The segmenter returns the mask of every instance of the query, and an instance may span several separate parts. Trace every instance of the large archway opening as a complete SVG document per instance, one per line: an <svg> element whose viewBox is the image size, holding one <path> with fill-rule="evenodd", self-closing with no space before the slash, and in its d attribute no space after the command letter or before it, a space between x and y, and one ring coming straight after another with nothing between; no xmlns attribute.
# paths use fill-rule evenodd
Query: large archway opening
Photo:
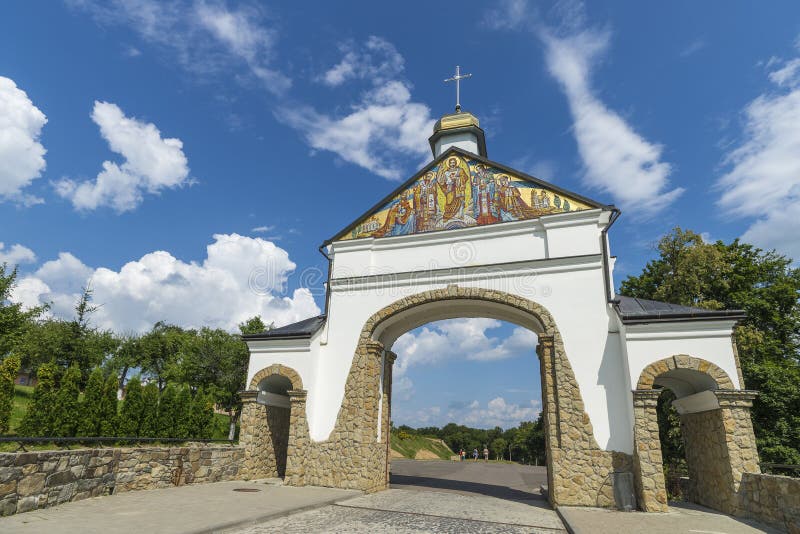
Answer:
<svg viewBox="0 0 800 534"><path fill-rule="evenodd" d="M615 506L616 473L630 473L633 469L631 455L620 452L603 450L598 445L558 328L551 313L538 302L501 291L479 288L464 288L452 285L442 289L431 290L404 297L374 313L363 325L345 388L345 392L332 440L309 448L313 461L334 450L341 455L349 427L371 430L359 431L362 454L349 454L348 459L362 475L352 486L369 491L378 491L389 486L388 464L392 381L392 368L397 355L388 350L400 335L429 321L465 317L487 317L510 322L533 331L538 337L537 353L540 363L546 451L548 499L552 505ZM306 479L326 483L330 477L320 470L306 471ZM374 400L370 391L378 391L378 396Z"/></svg>
<svg viewBox="0 0 800 534"><path fill-rule="evenodd" d="M398 319L404 324L416 324L421 316L435 319L400 335L387 349L397 355L392 369L390 406L391 426L388 460L391 488L443 491L467 494L476 494L546 506L542 488L547 486L546 453L542 415L541 377L536 349L539 340L534 332L517 324L493 318L512 314L489 311L494 317L482 317L491 306L476 306L476 302L463 302L462 306L446 305L427 306L417 310L413 321L408 313ZM467 312L469 317L434 320L444 315L451 316ZM384 329L394 338L397 328Z"/></svg>

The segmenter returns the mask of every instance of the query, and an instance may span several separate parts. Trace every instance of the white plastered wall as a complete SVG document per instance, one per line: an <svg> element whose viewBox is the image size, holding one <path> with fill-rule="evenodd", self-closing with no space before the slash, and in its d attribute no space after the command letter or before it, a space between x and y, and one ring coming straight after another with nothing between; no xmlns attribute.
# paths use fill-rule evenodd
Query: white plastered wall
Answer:
<svg viewBox="0 0 800 534"><path fill-rule="evenodd" d="M623 329L631 384L635 387L643 370L649 365L659 360L676 355L683 354L706 360L718 366L726 372L736 388L741 388L732 343L732 332L736 321L693 321L665 323L654 323L638 325L625 325Z"/></svg>
<svg viewBox="0 0 800 534"><path fill-rule="evenodd" d="M404 297L453 284L463 287L478 287L511 293L539 303L551 313L559 329L599 445L605 449L632 452L632 440L627 422L632 417L628 400L631 387L624 366L618 332L610 331L611 319L604 289L601 232L608 219L608 211L592 210L549 216L534 220L407 236L334 242L328 249L333 260L327 324L306 345L306 350L259 352L251 359L249 377L270 363L283 363L299 372L309 393L307 405L310 435L315 441L325 440L333 429L344 394L344 386L362 328L374 313ZM428 311L413 320L426 322L445 318L441 313ZM533 345L530 354L533 377L537 364ZM487 306L485 317L494 313ZM262 348L272 342L262 340Z"/></svg>
<svg viewBox="0 0 800 534"><path fill-rule="evenodd" d="M604 290L602 231L609 219L609 211L594 210L547 216L533 220L414 235L333 242L327 249L332 259L327 324L309 339L249 341L251 355L247 384L259 370L277 362L298 371L309 394L306 407L311 438L317 442L327 439L334 427L344 394L345 383L363 326L374 313L404 297L453 285L491 289L513 294L537 302L550 312L559 330L599 446L604 449L633 453L632 393L643 369L655 361L681 353L711 361L727 372L736 387L740 387L731 341L733 321L704 321L623 325L609 304ZM409 313L400 324L412 327L436 320L458 316L483 316L515 321L515 317L504 316L501 308L485 305L480 308L453 308L446 306L420 308ZM386 330L380 339L390 349L399 332ZM537 325L520 320L515 322L536 331ZM530 354L532 371L537 365L533 346Z"/></svg>

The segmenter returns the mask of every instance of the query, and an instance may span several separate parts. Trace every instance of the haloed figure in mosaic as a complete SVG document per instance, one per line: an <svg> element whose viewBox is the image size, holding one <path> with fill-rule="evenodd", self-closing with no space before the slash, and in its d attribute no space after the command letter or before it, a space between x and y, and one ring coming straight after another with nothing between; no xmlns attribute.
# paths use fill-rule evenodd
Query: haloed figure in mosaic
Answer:
<svg viewBox="0 0 800 534"><path fill-rule="evenodd" d="M485 225L536 218L542 215L589 209L587 204L577 198L570 198L550 185L508 169L498 169L487 161L460 154L451 154L444 157L407 182L393 197L353 226L345 239L392 236Z"/></svg>

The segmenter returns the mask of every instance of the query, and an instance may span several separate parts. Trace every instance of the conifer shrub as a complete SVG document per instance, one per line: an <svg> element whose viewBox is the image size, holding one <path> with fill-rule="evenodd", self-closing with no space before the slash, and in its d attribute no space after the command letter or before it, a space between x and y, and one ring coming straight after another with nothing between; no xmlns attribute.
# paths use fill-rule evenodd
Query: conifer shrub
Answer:
<svg viewBox="0 0 800 534"><path fill-rule="evenodd" d="M104 436L116 436L119 430L118 425L119 418L118 409L118 379L112 372L103 385L103 391L99 414L100 428L99 433Z"/></svg>
<svg viewBox="0 0 800 534"><path fill-rule="evenodd" d="M57 366L53 363L44 363L37 369L37 384L31 401L20 425L19 435L29 437L36 437L52 435L53 431L53 413L55 405L57 370Z"/></svg>
<svg viewBox="0 0 800 534"><path fill-rule="evenodd" d="M83 436L91 436L93 437L102 435L102 427L103 419L102 408L105 380L103 370L98 367L93 370L90 375L84 393L83 401L80 404L80 421L78 429L78 435Z"/></svg>
<svg viewBox="0 0 800 534"><path fill-rule="evenodd" d="M78 425L80 421L79 405L80 383L82 376L80 368L76 365L72 365L67 370L62 378L60 386L55 394L55 403L52 414L53 419L52 423L53 433L52 435L60 437L74 437L77 433Z"/></svg>
<svg viewBox="0 0 800 534"><path fill-rule="evenodd" d="M143 437L158 437L159 433L159 421L158 417L159 409L159 391L156 382L149 382L143 389L142 398L143 402L142 421L139 435Z"/></svg>
<svg viewBox="0 0 800 534"><path fill-rule="evenodd" d="M189 438L210 438L213 432L213 399L211 395L206 393L204 389L200 387L192 400L189 427Z"/></svg>
<svg viewBox="0 0 800 534"><path fill-rule="evenodd" d="M185 438L190 437L191 427L191 418L192 398L189 389L185 386L181 386L176 396L175 419L175 438Z"/></svg>
<svg viewBox="0 0 800 534"><path fill-rule="evenodd" d="M177 437L177 394L176 388L172 384L168 384L163 391L159 400L158 421L158 437L171 438Z"/></svg>
<svg viewBox="0 0 800 534"><path fill-rule="evenodd" d="M125 392L125 397L120 411L119 424L119 434L123 437L137 437L141 435L144 412L144 405L143 390L139 377L133 377L128 383Z"/></svg>

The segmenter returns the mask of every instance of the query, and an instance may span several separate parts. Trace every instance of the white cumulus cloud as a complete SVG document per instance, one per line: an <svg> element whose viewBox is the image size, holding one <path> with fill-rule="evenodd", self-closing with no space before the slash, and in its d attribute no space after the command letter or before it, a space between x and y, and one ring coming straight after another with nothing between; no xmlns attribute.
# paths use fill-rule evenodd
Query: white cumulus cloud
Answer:
<svg viewBox="0 0 800 534"><path fill-rule="evenodd" d="M392 349L398 356L393 368L393 374L395 381L401 380L400 387L404 398L410 397L413 392L413 382L407 375L410 367L441 364L449 360L491 361L510 358L527 353L534 354L537 343L537 336L529 330L517 326L508 337L492 336L490 331L503 325L500 321L486 318L467 318L438 321L400 336L396 341Z"/></svg>
<svg viewBox="0 0 800 534"><path fill-rule="evenodd" d="M725 154L724 161L728 171L718 179L716 186L722 191L717 203L729 216L756 218L741 238L764 248L773 248L798 260L800 255L800 144L800 79L797 75L800 59L796 58L787 61L771 60L767 66L775 68L767 75L777 88L759 95L743 109L744 125L742 138L739 144Z"/></svg>
<svg viewBox="0 0 800 534"><path fill-rule="evenodd" d="M43 201L32 195L24 193L24 189L40 176L46 165L44 157L46 151L39 139L43 127L47 121L45 114L35 106L26 93L9 78L0 76L0 201L9 200L28 205L39 203Z"/></svg>
<svg viewBox="0 0 800 534"><path fill-rule="evenodd" d="M124 158L122 165L106 160L102 165L103 169L93 181L79 182L66 178L54 183L58 194L70 200L77 210L91 210L104 206L109 206L119 213L135 209L142 201L145 193L156 194L162 190L182 186L188 182L189 170L188 161L183 151L183 142L176 138L162 138L160 131L154 124L127 117L119 107L112 103L96 101L91 115L94 122L99 126L101 135L108 143L111 150Z"/></svg>
<svg viewBox="0 0 800 534"><path fill-rule="evenodd" d="M541 403L537 400L531 400L528 405L524 405L507 402L503 397L498 396L487 402L485 407L475 401L466 409L458 411L451 410L447 415L452 420L465 425L480 428L491 428L497 426L504 428L516 426L521 422L535 420L541 410Z"/></svg>
<svg viewBox="0 0 800 534"><path fill-rule="evenodd" d="M477 428L493 428L497 426L504 428L509 428L517 426L522 422L536 420L541 410L541 403L537 400L532 400L527 404L510 403L501 396L496 396L484 404L475 399L469 403L464 402L452 403L447 410L443 410L438 406L407 411L400 404L393 412L393 419L399 422L414 427L421 427L433 425L440 427L450 422Z"/></svg>
<svg viewBox="0 0 800 534"><path fill-rule="evenodd" d="M36 254L29 248L19 244L14 244L7 248L3 242L0 242L0 264L5 263L12 267L24 263L32 263L36 261Z"/></svg>
<svg viewBox="0 0 800 534"><path fill-rule="evenodd" d="M206 258L201 262L185 262L164 251L154 251L124 265L118 271L104 267L94 268L87 266L72 254L62 252L57 259L47 262L31 274L22 278L12 298L28 307L52 301L52 314L70 318L82 287L89 283L94 292L94 301L99 307L92 319L96 326L122 332L147 330L156 322L161 320L187 327L207 326L235 330L239 323L255 315L260 315L266 323L273 322L279 326L317 315L320 311L308 289L300 288L288 295L284 288L295 268L286 251L266 240L233 234L216 234L206 250ZM267 276L260 276L256 285L253 281L253 272L267 272Z"/></svg>
<svg viewBox="0 0 800 534"><path fill-rule="evenodd" d="M328 86L337 86L353 80L365 80L368 86L346 112L337 114L320 111L306 104L288 105L275 111L275 117L299 132L313 149L333 152L345 161L355 164L388 179L399 179L403 177L409 155L421 160L429 154L427 139L432 132L433 121L428 106L413 101L410 84L401 77L404 61L392 44L377 37L370 37L362 50L346 45L343 59L324 73L321 79Z"/></svg>

